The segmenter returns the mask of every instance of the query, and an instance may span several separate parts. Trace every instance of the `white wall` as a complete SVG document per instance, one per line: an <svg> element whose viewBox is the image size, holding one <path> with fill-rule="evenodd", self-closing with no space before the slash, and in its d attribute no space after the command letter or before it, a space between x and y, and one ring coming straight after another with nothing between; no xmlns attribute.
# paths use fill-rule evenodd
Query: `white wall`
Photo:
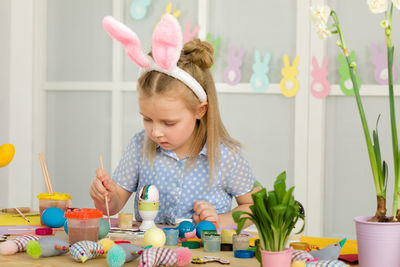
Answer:
<svg viewBox="0 0 400 267"><path fill-rule="evenodd" d="M4 168L0 169L0 206L31 206L32 166L32 63L33 36L32 34L33 20L33 1L15 0L11 1L1 1L0 8L0 32L2 32L0 48L0 55L2 56L0 62L0 84L1 88L0 95L0 118L1 123L0 140L0 144L6 143L10 143L14 144L16 151L13 161L9 165Z"/></svg>
<svg viewBox="0 0 400 267"><path fill-rule="evenodd" d="M9 78L10 72L9 68L10 60L10 12L11 0L0 1L0 32L2 33L0 36L0 145L9 142L9 118L10 114L9 105L9 99L10 95L9 90ZM9 168L0 168L0 206L6 206L8 199Z"/></svg>

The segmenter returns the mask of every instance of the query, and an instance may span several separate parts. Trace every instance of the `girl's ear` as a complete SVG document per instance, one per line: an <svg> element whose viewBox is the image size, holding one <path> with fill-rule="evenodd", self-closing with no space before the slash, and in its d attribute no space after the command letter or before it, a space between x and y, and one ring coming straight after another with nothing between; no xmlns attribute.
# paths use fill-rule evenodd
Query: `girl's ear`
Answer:
<svg viewBox="0 0 400 267"><path fill-rule="evenodd" d="M206 114L208 107L208 102L204 102L200 103L197 107L196 115L196 119L200 119Z"/></svg>

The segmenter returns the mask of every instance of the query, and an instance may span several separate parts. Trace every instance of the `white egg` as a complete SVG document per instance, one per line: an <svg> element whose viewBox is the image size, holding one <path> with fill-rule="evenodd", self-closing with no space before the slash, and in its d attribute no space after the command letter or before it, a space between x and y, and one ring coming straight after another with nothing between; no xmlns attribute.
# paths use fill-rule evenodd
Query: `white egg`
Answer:
<svg viewBox="0 0 400 267"><path fill-rule="evenodd" d="M159 192L156 186L151 184L147 184L149 185L145 185L140 191L139 195L139 199L142 201L154 202L158 202L159 200Z"/></svg>

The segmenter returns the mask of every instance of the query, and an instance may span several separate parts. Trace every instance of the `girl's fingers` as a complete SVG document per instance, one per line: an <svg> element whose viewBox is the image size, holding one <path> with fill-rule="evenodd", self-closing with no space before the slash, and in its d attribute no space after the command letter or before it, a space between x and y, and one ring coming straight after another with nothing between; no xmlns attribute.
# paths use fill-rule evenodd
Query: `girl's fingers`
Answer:
<svg viewBox="0 0 400 267"><path fill-rule="evenodd" d="M196 224L200 222L201 221L199 216L196 214L194 214L193 217L193 219Z"/></svg>
<svg viewBox="0 0 400 267"><path fill-rule="evenodd" d="M102 194L101 193L100 194L98 190L94 188L94 185L92 185L90 189L90 197L91 195L92 199L97 200L95 199L103 201L103 197L104 198Z"/></svg>
<svg viewBox="0 0 400 267"><path fill-rule="evenodd" d="M199 201L195 201L193 208L193 209L195 213L193 217L194 220L201 221L205 220L216 221L218 220L218 216L217 212L215 208L211 203L205 201L197 200Z"/></svg>

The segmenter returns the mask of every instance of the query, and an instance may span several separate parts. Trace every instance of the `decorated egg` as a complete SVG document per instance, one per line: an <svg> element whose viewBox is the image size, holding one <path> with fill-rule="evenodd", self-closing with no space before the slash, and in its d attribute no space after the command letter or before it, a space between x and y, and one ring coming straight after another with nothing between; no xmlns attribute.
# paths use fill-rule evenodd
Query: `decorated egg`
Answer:
<svg viewBox="0 0 400 267"><path fill-rule="evenodd" d="M195 230L194 224L188 221L183 221L181 222L180 222L177 228L178 228L179 232L179 237L181 238L185 238L185 233L193 232L194 228Z"/></svg>
<svg viewBox="0 0 400 267"><path fill-rule="evenodd" d="M148 229L144 234L144 241L146 246L152 245L150 246L154 247L163 247L166 241L166 237L164 231L159 228L155 227Z"/></svg>
<svg viewBox="0 0 400 267"><path fill-rule="evenodd" d="M58 228L64 225L66 218L64 218L64 211L59 208L55 207L51 207L44 210L41 216L43 223L47 226L51 228Z"/></svg>
<svg viewBox="0 0 400 267"><path fill-rule="evenodd" d="M15 152L15 147L11 144L4 144L0 146L0 168L3 167L7 166L12 160L14 156Z"/></svg>
<svg viewBox="0 0 400 267"><path fill-rule="evenodd" d="M201 231L206 230L217 230L215 226L212 222L208 221L204 220L206 221L200 221L196 226L196 234L198 238L201 238Z"/></svg>
<svg viewBox="0 0 400 267"><path fill-rule="evenodd" d="M99 228L98 237L100 239L104 238L105 237L106 237L109 232L110 228L109 224L104 218L100 218Z"/></svg>
<svg viewBox="0 0 400 267"><path fill-rule="evenodd" d="M151 202L158 202L159 200L159 192L156 186L151 184L147 184L149 185L145 185L140 191L139 195L139 199L140 201Z"/></svg>
<svg viewBox="0 0 400 267"><path fill-rule="evenodd" d="M67 221L69 220L65 220L64 226L64 230L67 235L68 233L68 226Z"/></svg>

